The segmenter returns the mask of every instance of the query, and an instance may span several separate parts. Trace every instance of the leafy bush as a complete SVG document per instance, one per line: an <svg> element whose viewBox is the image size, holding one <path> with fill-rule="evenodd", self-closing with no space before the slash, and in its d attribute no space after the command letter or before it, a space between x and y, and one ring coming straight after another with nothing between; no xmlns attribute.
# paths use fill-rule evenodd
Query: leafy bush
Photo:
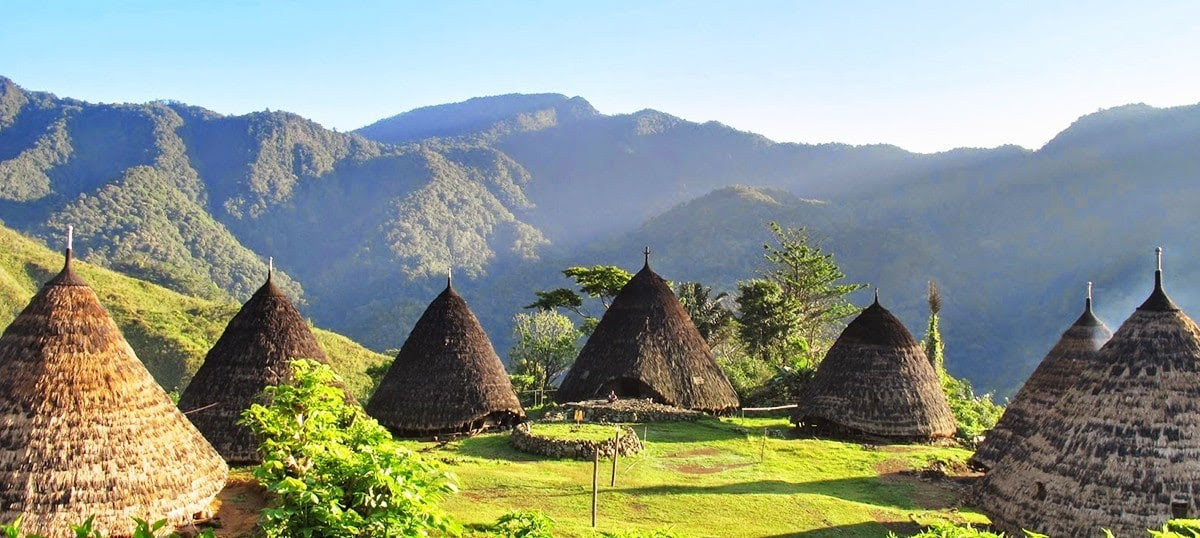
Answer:
<svg viewBox="0 0 1200 538"><path fill-rule="evenodd" d="M675 532L668 529L655 529L649 531L635 530L614 532L612 533L602 533L605 538L682 538L682 536Z"/></svg>
<svg viewBox="0 0 1200 538"><path fill-rule="evenodd" d="M977 396L968 380L954 377L942 370L940 375L944 391L956 420L958 428L957 434L960 439L970 442L994 426L1004 412L1004 407L994 402L991 393Z"/></svg>
<svg viewBox="0 0 1200 538"><path fill-rule="evenodd" d="M157 538L161 536L168 538L180 538L180 534L173 532L166 534L159 534L167 525L167 519L161 519L153 523L134 517L135 526L130 538ZM71 530L76 538L105 538L102 534L94 528L94 515L78 525L71 525ZM24 516L20 516L10 524L0 525L0 533L6 538L21 538L20 526ZM212 529L206 529L195 536L195 538L216 538ZM28 533L23 538L45 538L43 535Z"/></svg>
<svg viewBox="0 0 1200 538"><path fill-rule="evenodd" d="M490 537L503 538L553 538L554 520L539 511L524 512L516 511L510 511L499 518L487 531L486 535Z"/></svg>
<svg viewBox="0 0 1200 538"><path fill-rule="evenodd" d="M288 383L265 389L262 397L269 405L254 404L241 419L261 439L259 450L264 462L254 469L254 476L278 497L271 507L264 510L259 518L267 537L382 536L422 536L434 531L455 532L458 526L440 512L435 504L443 495L456 491L452 477L393 441L389 432L356 406L345 402L342 391L333 384L341 381L327 366L308 360L293 361L293 377Z"/></svg>

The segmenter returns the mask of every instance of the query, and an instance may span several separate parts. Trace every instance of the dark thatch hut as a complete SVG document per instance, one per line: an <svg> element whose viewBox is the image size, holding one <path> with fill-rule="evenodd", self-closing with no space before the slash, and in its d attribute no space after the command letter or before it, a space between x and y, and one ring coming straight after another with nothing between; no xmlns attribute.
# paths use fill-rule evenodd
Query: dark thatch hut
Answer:
<svg viewBox="0 0 1200 538"><path fill-rule="evenodd" d="M1069 327L1009 403L1002 417L987 435L970 460L970 466L984 470L991 468L1012 445L1021 445L1037 429L1040 421L1053 410L1058 399L1071 385L1077 374L1086 364L1096 360L1098 350L1113 335L1108 327L1093 314L1090 284L1083 314Z"/></svg>
<svg viewBox="0 0 1200 538"><path fill-rule="evenodd" d="M998 528L1017 535L1024 528L1056 536L1093 536L1106 527L1119 536L1145 535L1146 529L1156 529L1172 517L1196 518L1200 479L1200 328L1171 301L1163 290L1161 268L1155 275L1155 289L1146 301L1120 326L1093 361L1081 363L1074 381L1031 435L1019 446L1011 446L980 482L976 502Z"/></svg>
<svg viewBox="0 0 1200 538"><path fill-rule="evenodd" d="M801 394L793 421L800 429L813 434L851 437L872 436L909 441L922 441L953 436L957 427L937 374L921 347L899 320L881 305L876 294L875 301L848 325L829 350L813 378Z"/></svg>
<svg viewBox="0 0 1200 538"><path fill-rule="evenodd" d="M725 412L739 407L739 400L728 379L715 360L710 348L665 280L649 269L647 252L646 264L622 289L614 299L564 379L556 395L557 401L566 402L605 397L612 392L623 398L649 398L663 404L715 413Z"/></svg>
<svg viewBox="0 0 1200 538"><path fill-rule="evenodd" d="M290 375L290 361L305 358L327 363L326 356L297 309L273 282L269 271L266 281L231 320L180 397L179 407L229 464L253 464L262 461L257 451L258 441L248 427L237 424L242 412L251 406L265 387L286 381Z"/></svg>
<svg viewBox="0 0 1200 538"><path fill-rule="evenodd" d="M449 433L471 433L491 427L507 427L524 420L524 413L502 363L486 334L467 304L447 281L447 288L432 301L415 325L400 351L366 406L366 412L398 435L418 437Z"/></svg>
<svg viewBox="0 0 1200 538"><path fill-rule="evenodd" d="M38 292L0 337L0 470L0 521L9 522L23 516L21 531L53 536L74 536L69 527L95 515L94 527L105 535L127 535L134 526L131 517L180 523L205 510L227 480L228 468L219 455L176 407L136 356L91 288L72 271L70 248L64 269Z"/></svg>

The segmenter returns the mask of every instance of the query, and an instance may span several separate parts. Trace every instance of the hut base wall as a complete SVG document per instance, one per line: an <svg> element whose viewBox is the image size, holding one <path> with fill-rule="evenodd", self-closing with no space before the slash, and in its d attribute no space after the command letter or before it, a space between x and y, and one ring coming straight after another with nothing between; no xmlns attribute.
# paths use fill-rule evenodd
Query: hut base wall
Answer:
<svg viewBox="0 0 1200 538"><path fill-rule="evenodd" d="M909 444L923 444L951 438L950 436L909 435L905 436L885 435L869 432L847 426L821 417L803 416L793 421L799 433L807 436L857 442L883 442Z"/></svg>
<svg viewBox="0 0 1200 538"><path fill-rule="evenodd" d="M391 426L386 427L396 437L412 439L430 439L450 437L470 436L485 431L501 431L510 429L524 421L526 417L509 411L496 411L466 423L444 427L424 428L399 428Z"/></svg>

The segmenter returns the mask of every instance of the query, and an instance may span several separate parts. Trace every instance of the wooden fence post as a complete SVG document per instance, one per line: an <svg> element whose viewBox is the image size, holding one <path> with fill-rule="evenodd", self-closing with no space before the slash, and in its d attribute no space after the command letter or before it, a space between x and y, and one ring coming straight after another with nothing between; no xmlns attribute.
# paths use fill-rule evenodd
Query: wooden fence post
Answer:
<svg viewBox="0 0 1200 538"><path fill-rule="evenodd" d="M598 476L599 450L598 448L594 450L593 467L592 494L591 526L595 529L597 520L597 508L598 486Z"/></svg>

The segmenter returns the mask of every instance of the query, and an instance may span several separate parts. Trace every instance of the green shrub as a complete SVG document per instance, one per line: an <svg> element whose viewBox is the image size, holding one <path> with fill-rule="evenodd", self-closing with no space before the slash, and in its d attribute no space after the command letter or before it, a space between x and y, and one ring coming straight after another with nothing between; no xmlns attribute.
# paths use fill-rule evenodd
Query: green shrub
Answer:
<svg viewBox="0 0 1200 538"><path fill-rule="evenodd" d="M499 518L487 531L486 536L500 538L553 538L554 521L540 511L523 512L517 511L510 511Z"/></svg>
<svg viewBox="0 0 1200 538"><path fill-rule="evenodd" d="M944 391L958 426L957 436L966 441L971 442L979 436L994 426L1004 412L1004 407L994 402L991 393L977 396L974 392L970 382L962 378L956 378L950 375L943 370L940 375Z"/></svg>
<svg viewBox="0 0 1200 538"><path fill-rule="evenodd" d="M340 380L327 366L306 359L292 362L294 375L288 383L265 389L262 398L269 406L255 404L243 414L242 422L259 437L262 462L253 473L277 498L259 517L266 537L416 536L457 531L458 526L440 512L435 504L443 495L456 491L452 476L392 441L390 433L355 405L344 402L342 391L333 384Z"/></svg>
<svg viewBox="0 0 1200 538"><path fill-rule="evenodd" d="M156 538L163 536L170 538L180 538L180 534L173 532L164 535L158 533L167 526L167 519L161 519L153 523L134 517L135 526L130 538ZM70 526L75 538L105 538L100 532L94 529L94 516L90 516L82 524ZM20 516L11 523L0 526L0 533L6 538L22 538L20 527L23 516ZM212 529L206 529L195 536L195 538L216 538ZM45 538L43 535L28 533L23 538Z"/></svg>

